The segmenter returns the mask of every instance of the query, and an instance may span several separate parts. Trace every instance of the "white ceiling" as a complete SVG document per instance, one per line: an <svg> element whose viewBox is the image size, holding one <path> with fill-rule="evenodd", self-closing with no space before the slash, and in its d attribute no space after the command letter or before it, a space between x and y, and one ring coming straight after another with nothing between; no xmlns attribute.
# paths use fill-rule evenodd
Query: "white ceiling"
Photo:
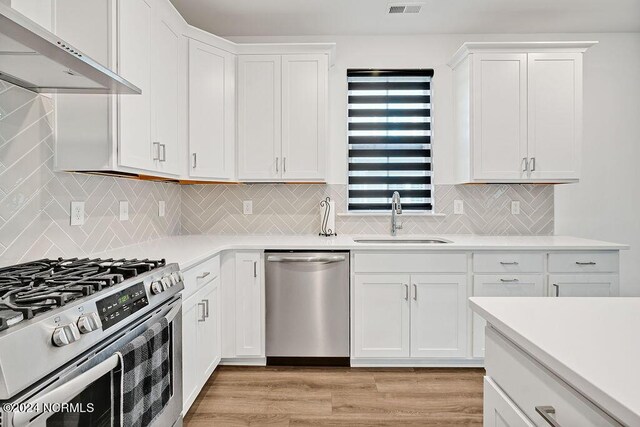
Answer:
<svg viewBox="0 0 640 427"><path fill-rule="evenodd" d="M640 0L423 0L424 6L419 15L387 15L388 0L171 0L190 24L221 36L342 35L461 33L560 33L583 32L640 32Z"/></svg>

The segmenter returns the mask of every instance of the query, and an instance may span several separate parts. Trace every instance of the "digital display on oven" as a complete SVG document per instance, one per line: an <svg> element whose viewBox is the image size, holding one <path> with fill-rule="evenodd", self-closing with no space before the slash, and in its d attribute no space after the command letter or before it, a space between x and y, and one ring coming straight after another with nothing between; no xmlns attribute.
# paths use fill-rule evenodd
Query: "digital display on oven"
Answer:
<svg viewBox="0 0 640 427"><path fill-rule="evenodd" d="M102 328L105 330L113 326L149 304L143 283L144 282L140 282L109 296L97 301L96 306L102 322Z"/></svg>

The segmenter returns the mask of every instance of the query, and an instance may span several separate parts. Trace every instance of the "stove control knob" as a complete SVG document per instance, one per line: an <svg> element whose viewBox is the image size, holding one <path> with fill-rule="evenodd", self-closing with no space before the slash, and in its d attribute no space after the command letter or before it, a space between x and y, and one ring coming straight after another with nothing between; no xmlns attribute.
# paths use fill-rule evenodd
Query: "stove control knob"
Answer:
<svg viewBox="0 0 640 427"><path fill-rule="evenodd" d="M52 340L54 345L58 347L65 346L74 342L80 339L80 333L76 324L75 323L71 323L66 325L58 327L54 330Z"/></svg>
<svg viewBox="0 0 640 427"><path fill-rule="evenodd" d="M175 285L179 284L182 280L180 276L179 272L175 272L170 276L173 278L174 282Z"/></svg>
<svg viewBox="0 0 640 427"><path fill-rule="evenodd" d="M155 295L156 295L160 293L164 290L162 284L158 281L154 281L151 285L151 292Z"/></svg>
<svg viewBox="0 0 640 427"><path fill-rule="evenodd" d="M78 319L77 325L80 333L85 334L96 330L101 328L102 324L98 314L94 312L90 312L83 315Z"/></svg>
<svg viewBox="0 0 640 427"><path fill-rule="evenodd" d="M178 277L180 282L184 282L184 276L182 272L180 271L176 272L176 273Z"/></svg>
<svg viewBox="0 0 640 427"><path fill-rule="evenodd" d="M166 290L172 286L172 284L169 278L167 277L163 277L161 280L163 289Z"/></svg>

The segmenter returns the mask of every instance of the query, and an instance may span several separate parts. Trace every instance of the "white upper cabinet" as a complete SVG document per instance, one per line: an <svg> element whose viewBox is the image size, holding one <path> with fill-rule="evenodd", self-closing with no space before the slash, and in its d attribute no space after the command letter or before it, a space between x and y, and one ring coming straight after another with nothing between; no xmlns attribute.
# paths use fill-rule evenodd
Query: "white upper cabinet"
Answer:
<svg viewBox="0 0 640 427"><path fill-rule="evenodd" d="M230 180L234 178L235 118L235 55L226 51L194 39L189 39L189 163L189 177L203 179Z"/></svg>
<svg viewBox="0 0 640 427"><path fill-rule="evenodd" d="M120 48L118 50L118 72L126 79L132 82L142 90L141 95L118 95L119 108L118 117L118 155L119 165L152 171L154 167L154 150L156 159L158 155L159 147L154 147L151 141L151 67L152 63L151 52L151 42L153 21L151 4L144 0L134 0L132 1L120 1L118 9L118 40Z"/></svg>
<svg viewBox="0 0 640 427"><path fill-rule="evenodd" d="M454 110L456 125L456 180L460 183L502 182L507 183L546 182L557 183L578 181L580 174L580 150L582 134L582 54L596 42L533 42L529 43L464 43L450 63L454 73Z"/></svg>
<svg viewBox="0 0 640 427"><path fill-rule="evenodd" d="M238 177L242 180L278 180L281 176L282 167L281 156L281 55L243 55L238 58Z"/></svg>
<svg viewBox="0 0 640 427"><path fill-rule="evenodd" d="M325 177L325 151L327 127L327 73L328 67L326 55L284 55L282 59L282 178L286 180L305 179L322 181Z"/></svg>
<svg viewBox="0 0 640 427"><path fill-rule="evenodd" d="M327 134L328 54L266 55L239 55L238 67L238 179L246 181L302 181L323 182L325 178L325 150Z"/></svg>
<svg viewBox="0 0 640 427"><path fill-rule="evenodd" d="M529 170L532 179L567 180L579 180L580 158L580 143L582 135L582 53L555 53L528 53L528 147L530 162Z"/></svg>

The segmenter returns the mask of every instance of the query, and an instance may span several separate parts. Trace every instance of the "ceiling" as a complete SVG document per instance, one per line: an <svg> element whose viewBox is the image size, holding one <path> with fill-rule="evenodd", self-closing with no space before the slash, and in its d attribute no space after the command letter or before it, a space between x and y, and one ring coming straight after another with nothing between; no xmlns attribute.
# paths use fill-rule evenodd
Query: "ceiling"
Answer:
<svg viewBox="0 0 640 427"><path fill-rule="evenodd" d="M460 33L562 33L585 32L640 32L640 0L415 0L424 4L420 14L387 15L387 6L390 2L386 0L171 0L190 24L221 36L356 35Z"/></svg>

